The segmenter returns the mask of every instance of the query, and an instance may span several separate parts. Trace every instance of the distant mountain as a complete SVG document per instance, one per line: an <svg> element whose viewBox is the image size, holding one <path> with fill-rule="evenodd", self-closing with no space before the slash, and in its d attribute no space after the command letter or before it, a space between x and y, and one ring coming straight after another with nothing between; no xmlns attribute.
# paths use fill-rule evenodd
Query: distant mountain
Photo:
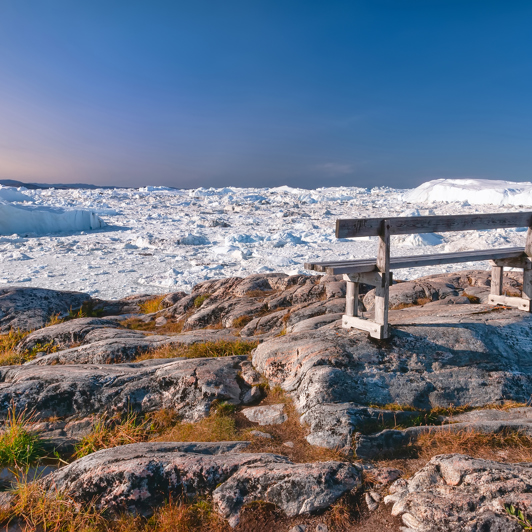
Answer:
<svg viewBox="0 0 532 532"><path fill-rule="evenodd" d="M58 189L98 189L129 188L133 187L126 187L106 186L87 184L80 183L70 184L66 184L26 183L14 180L8 179L0 180L0 185L6 186L17 187L24 187L28 189L47 189L51 188Z"/></svg>

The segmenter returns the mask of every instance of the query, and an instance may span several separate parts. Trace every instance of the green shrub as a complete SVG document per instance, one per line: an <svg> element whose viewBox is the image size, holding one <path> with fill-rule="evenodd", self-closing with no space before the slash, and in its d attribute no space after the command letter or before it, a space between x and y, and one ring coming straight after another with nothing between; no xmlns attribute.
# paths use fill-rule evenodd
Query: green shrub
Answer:
<svg viewBox="0 0 532 532"><path fill-rule="evenodd" d="M16 467L22 469L36 463L42 458L46 456L46 450L43 442L39 436L30 429L31 420L26 415L25 411L21 413L17 414L14 406L9 410L7 421L4 426L4 431L0 438L0 466L7 467Z"/></svg>

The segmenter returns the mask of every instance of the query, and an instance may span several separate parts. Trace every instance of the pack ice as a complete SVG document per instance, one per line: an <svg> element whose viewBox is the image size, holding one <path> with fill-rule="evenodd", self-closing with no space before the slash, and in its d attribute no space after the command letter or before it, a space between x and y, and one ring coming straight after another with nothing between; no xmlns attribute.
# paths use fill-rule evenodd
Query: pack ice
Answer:
<svg viewBox="0 0 532 532"><path fill-rule="evenodd" d="M0 188L0 244L0 283L82 291L110 299L137 293L161 293L189 289L203 280L265 272L304 273L303 263L312 260L348 259L375 256L377 243L374 238L336 239L334 235L336 218L482 213L525 210L532 205L532 183L514 183L505 181L441 179L428 182L413 190L383 188L333 187L310 190L285 186L273 188L203 188L183 190L152 186L135 189L18 190L7 187ZM405 255L524 245L524 228L435 234L393 236L392 252ZM469 265L446 265L423 269L398 271L396 277L405 279L470 267L487 268L489 264L473 263Z"/></svg>

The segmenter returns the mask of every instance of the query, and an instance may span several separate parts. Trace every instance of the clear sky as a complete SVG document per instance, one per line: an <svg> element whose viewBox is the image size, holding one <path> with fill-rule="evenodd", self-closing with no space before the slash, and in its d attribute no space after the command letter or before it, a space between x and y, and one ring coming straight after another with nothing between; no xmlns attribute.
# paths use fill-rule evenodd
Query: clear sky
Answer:
<svg viewBox="0 0 532 532"><path fill-rule="evenodd" d="M39 182L81 182L135 186L155 184L183 187L210 186L275 186L283 184L306 187L337 185L410 187L438 177L471 177L532 181L532 1L504 0L243 0L101 0L0 0L0 178Z"/></svg>

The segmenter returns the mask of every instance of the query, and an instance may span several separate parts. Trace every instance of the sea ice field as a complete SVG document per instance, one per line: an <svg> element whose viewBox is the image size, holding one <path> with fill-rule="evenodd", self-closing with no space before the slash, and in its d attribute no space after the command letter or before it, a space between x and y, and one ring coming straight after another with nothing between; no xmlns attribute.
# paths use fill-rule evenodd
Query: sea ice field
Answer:
<svg viewBox="0 0 532 532"><path fill-rule="evenodd" d="M27 286L86 292L101 298L116 299L132 294L189 291L195 284L208 279L268 272L307 273L302 265L311 260L350 259L376 256L377 238L335 239L335 219L342 218L481 213L532 210L532 184L473 179L440 179L425 183L416 189L334 187L309 190L284 186L275 188L235 188L182 190L151 186L135 189L49 189L27 190L23 188L0 187L0 287ZM409 255L525 245L526 228L397 236L392 237L392 255ZM488 263L473 263L400 270L394 273L395 278L404 279L467 268L488 269Z"/></svg>

